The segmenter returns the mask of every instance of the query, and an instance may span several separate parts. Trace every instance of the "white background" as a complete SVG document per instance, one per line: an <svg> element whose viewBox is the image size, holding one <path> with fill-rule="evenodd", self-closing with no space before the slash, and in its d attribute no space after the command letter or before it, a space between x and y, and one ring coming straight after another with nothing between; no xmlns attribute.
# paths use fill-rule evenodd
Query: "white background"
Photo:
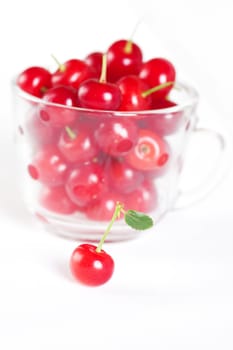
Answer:
<svg viewBox="0 0 233 350"><path fill-rule="evenodd" d="M37 227L23 206L19 194L12 136L14 121L11 111L10 83L13 76L30 65L54 65L49 54L54 53L62 61L74 56L81 58L93 50L104 50L111 42L120 38L128 38L138 20L142 20L135 34L135 39L145 51L145 56L164 55L173 60L180 78L187 80L197 88L201 97L199 108L200 124L223 127L231 132L233 124L233 54L232 50L233 16L233 0L192 1L188 0L138 1L81 1L67 0L63 2L46 1L8 0L0 10L0 34L1 40L0 69L0 99L1 103L0 152L1 167L0 176L0 348L5 350L22 349L26 350L69 349L160 349L201 349L233 349L233 211L232 207L233 183L232 167L228 170L224 180L210 196L197 205L185 210L170 213L149 233L131 242L108 245L107 250L115 258L116 270L111 281L102 287L91 289L81 286L72 280L68 267L69 256L77 243L52 236ZM203 145L198 154L206 152ZM228 163L232 160L231 152Z"/></svg>

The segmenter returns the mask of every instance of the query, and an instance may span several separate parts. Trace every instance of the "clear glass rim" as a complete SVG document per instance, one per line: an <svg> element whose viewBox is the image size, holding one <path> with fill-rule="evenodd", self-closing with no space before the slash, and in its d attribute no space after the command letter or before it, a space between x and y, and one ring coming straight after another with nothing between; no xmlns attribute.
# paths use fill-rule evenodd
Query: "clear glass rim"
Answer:
<svg viewBox="0 0 233 350"><path fill-rule="evenodd" d="M107 117L110 114L116 117L127 116L133 116L138 117L146 115L154 115L158 114L158 115L170 113L175 113L183 111L187 107L196 105L199 99L199 95L196 89L192 86L184 82L179 82L181 81L176 82L176 89L185 93L188 98L182 103L178 104L175 106L165 108L135 111L125 111L109 110L91 109L78 107L66 106L57 103L49 102L37 97L30 94L22 90L17 84L15 78L12 82L13 91L14 91L16 95L28 101L29 102L46 106L55 107L63 109L63 108L79 112L92 114L101 113L102 116L106 115Z"/></svg>

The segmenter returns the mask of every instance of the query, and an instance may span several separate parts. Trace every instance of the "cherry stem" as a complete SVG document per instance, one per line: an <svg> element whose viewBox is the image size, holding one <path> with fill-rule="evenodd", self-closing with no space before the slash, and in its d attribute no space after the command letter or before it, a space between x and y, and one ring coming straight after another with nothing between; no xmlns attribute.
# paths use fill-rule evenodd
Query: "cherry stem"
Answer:
<svg viewBox="0 0 233 350"><path fill-rule="evenodd" d="M139 24L141 23L142 19L140 19L136 24L134 28L132 33L131 34L130 38L127 42L125 46L124 51L126 54L130 54L132 52L133 38L137 29L138 29Z"/></svg>
<svg viewBox="0 0 233 350"><path fill-rule="evenodd" d="M113 225L115 221L119 216L121 212L123 209L123 204L122 204L118 202L117 201L116 205L112 218L103 235L102 236L96 249L96 252L101 252L103 244Z"/></svg>
<svg viewBox="0 0 233 350"><path fill-rule="evenodd" d="M132 44L133 44L132 40L128 40L125 46L124 51L126 54L130 54L132 51Z"/></svg>
<svg viewBox="0 0 233 350"><path fill-rule="evenodd" d="M69 137L73 140L75 139L77 135L76 134L69 126L66 126L65 129Z"/></svg>
<svg viewBox="0 0 233 350"><path fill-rule="evenodd" d="M40 89L41 92L44 93L49 89L45 86L42 86Z"/></svg>
<svg viewBox="0 0 233 350"><path fill-rule="evenodd" d="M64 64L60 63L58 59L52 54L51 55L51 56L58 66L60 71L61 72L65 72L66 69Z"/></svg>
<svg viewBox="0 0 233 350"><path fill-rule="evenodd" d="M145 91L141 93L141 96L144 98L148 96L153 93L165 88L170 86L174 84L174 82L165 82L165 83L158 85Z"/></svg>
<svg viewBox="0 0 233 350"><path fill-rule="evenodd" d="M100 83L104 83L106 82L107 66L107 55L105 52L102 56L102 62L101 75L99 81Z"/></svg>

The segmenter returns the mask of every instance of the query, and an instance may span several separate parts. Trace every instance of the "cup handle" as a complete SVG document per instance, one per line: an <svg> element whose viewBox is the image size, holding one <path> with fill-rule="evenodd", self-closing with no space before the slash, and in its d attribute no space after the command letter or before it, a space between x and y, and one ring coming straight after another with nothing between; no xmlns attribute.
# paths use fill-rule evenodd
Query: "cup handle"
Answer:
<svg viewBox="0 0 233 350"><path fill-rule="evenodd" d="M199 127L194 129L192 133L191 138L197 135L209 136L215 143L215 147L218 146L218 151L212 162L210 169L206 171L204 177L195 185L188 189L182 189L182 174L181 177L180 188L179 188L177 196L173 209L174 210L184 209L197 203L206 198L223 180L227 174L231 165L233 145L232 147L232 135L230 135L228 131L222 129L222 127L220 131L203 127ZM189 151L189 147L187 151ZM185 167L184 170L185 173Z"/></svg>

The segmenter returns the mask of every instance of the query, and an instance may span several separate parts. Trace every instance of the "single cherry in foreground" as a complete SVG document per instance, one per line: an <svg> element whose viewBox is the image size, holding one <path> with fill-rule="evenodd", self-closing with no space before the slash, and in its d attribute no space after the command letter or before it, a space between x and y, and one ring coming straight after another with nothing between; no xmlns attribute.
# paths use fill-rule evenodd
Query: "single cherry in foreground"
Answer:
<svg viewBox="0 0 233 350"><path fill-rule="evenodd" d="M96 286L101 285L108 281L111 277L113 273L114 269L114 262L111 256L107 254L104 250L98 251L95 245L89 244L80 244L73 252L71 258L70 265L71 271L73 275L77 280L86 285L91 286Z"/></svg>
<svg viewBox="0 0 233 350"><path fill-rule="evenodd" d="M144 230L153 227L153 220L148 216L143 214L143 213L132 210L124 210L123 204L117 202L115 208L112 218L104 233L99 242L98 246L90 244L82 244L77 247L73 252L70 259L70 268L71 272L75 279L85 285L94 287L95 286L99 286L105 283L112 277L114 270L114 262L113 258L102 249L103 244L109 233L116 219L122 214L124 215L124 219L126 223L131 227L137 230Z"/></svg>

